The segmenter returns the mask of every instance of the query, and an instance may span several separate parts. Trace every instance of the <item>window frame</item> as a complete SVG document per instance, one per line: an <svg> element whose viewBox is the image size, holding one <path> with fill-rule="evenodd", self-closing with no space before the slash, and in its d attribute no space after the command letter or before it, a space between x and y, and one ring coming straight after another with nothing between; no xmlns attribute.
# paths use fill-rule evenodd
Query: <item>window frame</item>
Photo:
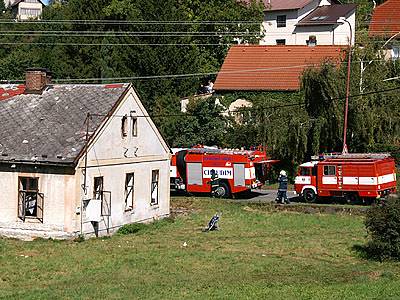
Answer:
<svg viewBox="0 0 400 300"><path fill-rule="evenodd" d="M40 177L22 176L18 176L18 218L25 222L26 219L36 219L43 223L44 194L40 192L40 188L39 181ZM32 200L34 200L34 209L31 214L27 205L29 205ZM26 180L24 188L24 180ZM33 180L34 184L31 183Z"/></svg>
<svg viewBox="0 0 400 300"><path fill-rule="evenodd" d="M128 117L129 116L125 115L121 118L121 134L122 138L124 138L128 136Z"/></svg>
<svg viewBox="0 0 400 300"><path fill-rule="evenodd" d="M323 176L336 176L336 165L324 165L323 168ZM333 169L333 173L332 171Z"/></svg>
<svg viewBox="0 0 400 300"><path fill-rule="evenodd" d="M151 181L150 198L151 198L150 205L153 206L158 206L159 204L159 196L160 170L158 169L152 169L151 176ZM154 181L153 173L154 175L156 171L157 173L157 179L158 180ZM157 191L156 197L154 200L153 195L155 189L156 187Z"/></svg>
<svg viewBox="0 0 400 300"><path fill-rule="evenodd" d="M137 137L138 135L138 117L132 115L131 118L131 123L132 137Z"/></svg>
<svg viewBox="0 0 400 300"><path fill-rule="evenodd" d="M276 45L286 45L286 39L276 39Z"/></svg>
<svg viewBox="0 0 400 300"><path fill-rule="evenodd" d="M277 15L276 18L277 28L283 28L287 27L287 16L285 15Z"/></svg>
<svg viewBox="0 0 400 300"><path fill-rule="evenodd" d="M124 197L125 211L128 211L133 210L135 193L135 172L125 173L125 192ZM130 184L129 186L130 181L128 181L128 177L131 176L132 182L131 186ZM129 202L130 200L130 204Z"/></svg>

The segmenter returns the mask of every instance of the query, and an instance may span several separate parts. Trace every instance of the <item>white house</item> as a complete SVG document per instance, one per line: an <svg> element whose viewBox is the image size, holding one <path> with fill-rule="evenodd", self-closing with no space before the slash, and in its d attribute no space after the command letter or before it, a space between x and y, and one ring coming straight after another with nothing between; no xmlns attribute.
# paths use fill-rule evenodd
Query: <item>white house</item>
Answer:
<svg viewBox="0 0 400 300"><path fill-rule="evenodd" d="M354 45L355 35L355 18L356 4L341 4L336 0L264 0L265 9L264 12L264 20L262 25L264 32L264 37L260 42L261 45L348 45L350 39Z"/></svg>
<svg viewBox="0 0 400 300"><path fill-rule="evenodd" d="M5 6L7 7L11 7L13 13L17 19L21 20L36 19L40 19L41 14L42 14L44 3L40 0L4 0L5 2Z"/></svg>
<svg viewBox="0 0 400 300"><path fill-rule="evenodd" d="M170 150L146 111L131 84L67 85L52 85L45 70L32 69L27 71L25 87L1 86L0 91L0 116L3 124L0 133L0 185L2 189L0 196L0 235L25 238L40 237L67 238L79 235L100 235L111 233L124 224L136 222L146 222L168 216L170 211L169 178Z"/></svg>

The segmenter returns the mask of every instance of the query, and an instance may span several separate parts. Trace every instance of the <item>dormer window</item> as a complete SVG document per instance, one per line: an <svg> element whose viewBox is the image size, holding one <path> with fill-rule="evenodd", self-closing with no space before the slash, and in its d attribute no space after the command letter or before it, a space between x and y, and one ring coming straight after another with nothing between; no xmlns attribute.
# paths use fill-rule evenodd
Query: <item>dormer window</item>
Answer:
<svg viewBox="0 0 400 300"><path fill-rule="evenodd" d="M286 27L286 15L278 15L277 18L277 25L278 29L280 27Z"/></svg>

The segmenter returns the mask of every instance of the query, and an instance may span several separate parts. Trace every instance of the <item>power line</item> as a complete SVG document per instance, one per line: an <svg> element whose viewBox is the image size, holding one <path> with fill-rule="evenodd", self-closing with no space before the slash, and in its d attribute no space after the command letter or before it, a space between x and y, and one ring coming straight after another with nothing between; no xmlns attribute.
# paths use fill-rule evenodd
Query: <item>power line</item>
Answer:
<svg viewBox="0 0 400 300"><path fill-rule="evenodd" d="M235 111L231 111L230 113L242 113L248 111L248 112L257 111L262 111L275 109L279 108L296 107L305 106L307 103L302 102L298 103L286 104L271 106L264 107L258 108L260 107L242 107ZM182 113L184 112L178 114L174 113L175 114L151 114L140 116L117 115L113 115L113 117L123 118L124 117L148 118L152 118L175 117L197 117L201 116L208 115L207 113L199 113L195 114L191 113ZM399 87L389 89L373 91L358 94L350 95L349 98L359 97L361 96L374 94L381 93L385 93L400 90L400 86ZM91 114L91 116L102 117L108 116L101 114ZM345 96L335 98L331 98L331 100L336 100L345 99ZM219 113L215 116L222 116Z"/></svg>
<svg viewBox="0 0 400 300"><path fill-rule="evenodd" d="M12 24L16 25L25 24L66 24L70 25L74 24L81 25L239 25L252 25L250 24L258 25L262 22L258 21L253 21L239 20L231 21L227 20L223 21L213 21L209 20L201 21L160 21L156 20L150 21L139 21L117 20L101 20L97 19L85 20L35 20L17 21L9 19L0 19L0 24Z"/></svg>
<svg viewBox="0 0 400 300"><path fill-rule="evenodd" d="M42 45L65 46L153 46L208 46L230 46L233 44L215 43L70 43L50 42L0 42L0 45Z"/></svg>
<svg viewBox="0 0 400 300"><path fill-rule="evenodd" d="M236 74L254 72L258 72L273 71L277 70L298 68L315 67L316 64L307 64L303 65L285 66L266 68L261 68L241 70L223 71L206 72L198 73L175 74L159 75L140 76L120 77L113 77L91 78L71 78L57 79L53 79L53 82L58 83L66 82L99 81L116 81L139 80L164 79L175 78L200 77L205 76L223 74ZM361 62L382 62L387 60L382 59L380 60L351 61L352 64L358 64ZM0 80L0 82L10 83L11 82L24 82L25 80L21 79L19 80ZM336 64L343 64L347 62L340 62Z"/></svg>

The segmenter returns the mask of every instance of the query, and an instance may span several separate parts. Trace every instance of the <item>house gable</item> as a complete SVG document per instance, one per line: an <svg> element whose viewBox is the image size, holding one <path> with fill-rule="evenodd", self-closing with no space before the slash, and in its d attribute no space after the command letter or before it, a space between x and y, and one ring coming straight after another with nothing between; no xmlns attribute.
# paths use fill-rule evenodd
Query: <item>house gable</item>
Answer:
<svg viewBox="0 0 400 300"><path fill-rule="evenodd" d="M159 157L164 159L169 157L170 150L160 133L146 111L133 87L129 87L114 109L109 117L92 115L90 122L97 118L104 118L103 125L101 125L89 143L87 157L89 163L102 162L108 161L112 164L122 161L140 161L148 159L150 157ZM80 164L82 164L85 154L83 151L80 158Z"/></svg>

